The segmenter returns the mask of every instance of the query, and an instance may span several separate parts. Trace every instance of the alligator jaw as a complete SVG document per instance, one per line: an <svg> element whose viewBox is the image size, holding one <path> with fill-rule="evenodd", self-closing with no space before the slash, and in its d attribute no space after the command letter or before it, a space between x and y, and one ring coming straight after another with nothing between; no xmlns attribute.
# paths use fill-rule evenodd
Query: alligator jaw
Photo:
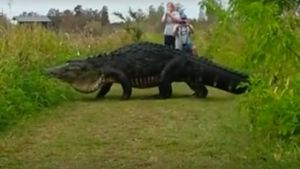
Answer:
<svg viewBox="0 0 300 169"><path fill-rule="evenodd" d="M96 91L100 88L105 84L105 78L103 74L95 81L93 82L86 82L76 81L72 83L71 84L72 87L77 91L83 93L92 93Z"/></svg>
<svg viewBox="0 0 300 169"><path fill-rule="evenodd" d="M86 87L80 86L79 86L72 84L71 86L77 91L83 93L92 93L96 91L97 89L98 91L98 87L94 86L88 86L90 87L84 86Z"/></svg>

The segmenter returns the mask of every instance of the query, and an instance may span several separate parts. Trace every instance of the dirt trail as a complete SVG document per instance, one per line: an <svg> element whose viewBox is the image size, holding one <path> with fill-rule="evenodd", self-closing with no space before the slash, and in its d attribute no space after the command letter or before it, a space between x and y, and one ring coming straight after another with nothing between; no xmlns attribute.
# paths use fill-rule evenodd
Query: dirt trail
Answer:
<svg viewBox="0 0 300 169"><path fill-rule="evenodd" d="M184 95L193 93L186 86L178 85L174 88L175 98L164 100L145 99L144 96L155 94L157 89L149 90L135 90L132 99L128 101L119 101L120 90L117 86L106 100L97 101L86 99L66 104L52 110L45 111L40 117L28 120L0 138L0 168L9 169L108 169L114 168L119 169L151 168L164 169L194 169L253 168L274 168L260 159L249 156L247 149L250 145L246 117L235 110L236 101L234 96L218 91L210 89L210 96L204 100L200 100Z"/></svg>

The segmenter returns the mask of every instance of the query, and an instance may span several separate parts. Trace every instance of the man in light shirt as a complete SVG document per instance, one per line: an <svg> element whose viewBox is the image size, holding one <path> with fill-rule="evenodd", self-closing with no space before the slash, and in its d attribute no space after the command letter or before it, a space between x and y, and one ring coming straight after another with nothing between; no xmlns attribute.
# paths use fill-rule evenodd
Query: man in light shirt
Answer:
<svg viewBox="0 0 300 169"><path fill-rule="evenodd" d="M196 55L196 51L195 47L192 43L190 35L194 32L194 29L192 25L188 23L187 16L184 14L182 14L181 19L182 21L174 26L173 33L175 37L175 48L181 50L188 52L194 55Z"/></svg>

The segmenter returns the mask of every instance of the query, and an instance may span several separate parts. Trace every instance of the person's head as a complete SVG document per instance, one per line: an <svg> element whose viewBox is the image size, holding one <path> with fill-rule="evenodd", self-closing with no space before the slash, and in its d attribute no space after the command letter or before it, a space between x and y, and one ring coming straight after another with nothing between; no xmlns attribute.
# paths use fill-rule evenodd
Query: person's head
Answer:
<svg viewBox="0 0 300 169"><path fill-rule="evenodd" d="M171 12L173 12L175 10L175 6L174 3L170 2L168 2L167 5L167 10Z"/></svg>
<svg viewBox="0 0 300 169"><path fill-rule="evenodd" d="M183 14L180 16L181 20L187 20L187 15L185 14Z"/></svg>
<svg viewBox="0 0 300 169"><path fill-rule="evenodd" d="M179 23L183 24L187 24L188 20L187 16L185 14L181 14L180 18L181 20L181 22Z"/></svg>

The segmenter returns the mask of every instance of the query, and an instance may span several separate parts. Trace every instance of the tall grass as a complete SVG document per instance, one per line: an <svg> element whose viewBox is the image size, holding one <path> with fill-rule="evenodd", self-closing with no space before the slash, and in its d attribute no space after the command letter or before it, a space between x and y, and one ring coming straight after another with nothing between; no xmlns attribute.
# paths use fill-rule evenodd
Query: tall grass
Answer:
<svg viewBox="0 0 300 169"><path fill-rule="evenodd" d="M277 138L290 141L294 143L299 143L300 133L300 124L299 87L299 67L300 59L298 54L300 46L299 34L297 30L299 19L295 17L294 13L287 11L283 14L279 15L281 7L273 3L263 3L259 1L252 2L232 1L231 11L224 12L220 12L219 19L215 25L208 45L205 52L213 55L215 59L223 63L249 72L251 76L251 84L249 92L243 98L240 103L241 110L248 113L251 121L252 127L255 130L271 139Z"/></svg>
<svg viewBox="0 0 300 169"><path fill-rule="evenodd" d="M78 57L86 55L92 55L104 51L108 51L132 41L131 37L122 32L117 32L108 36L93 38L80 35L57 34L38 26L28 27L16 26L8 29L1 28L0 45L0 105L0 131L16 123L21 118L29 116L39 112L43 108L56 105L60 103L74 98L74 93L65 86L63 87L54 80L48 78L43 75L43 69L54 64L57 64L73 57Z"/></svg>

